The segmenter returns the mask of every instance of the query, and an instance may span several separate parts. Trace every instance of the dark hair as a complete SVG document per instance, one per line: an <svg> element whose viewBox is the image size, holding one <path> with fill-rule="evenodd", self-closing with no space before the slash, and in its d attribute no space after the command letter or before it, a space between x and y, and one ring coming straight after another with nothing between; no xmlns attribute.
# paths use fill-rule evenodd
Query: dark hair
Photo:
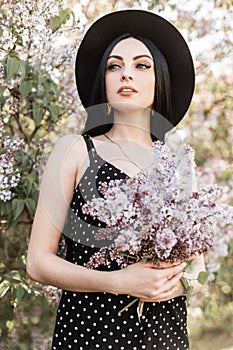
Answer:
<svg viewBox="0 0 233 350"><path fill-rule="evenodd" d="M132 37L143 42L150 52L153 58L154 62L156 80L155 87L154 103L152 109L154 110L150 125L151 135L153 140L160 139L164 139L164 135L166 131L171 128L171 124L169 122L172 117L171 90L169 70L166 60L158 48L148 39L130 34L124 34L119 36L108 46L103 55L98 68L95 82L92 93L92 107L89 107L87 111L88 115L83 133L88 133L92 136L97 136L110 130L113 124L113 112L109 115L107 115L106 106L107 100L105 82L105 74L107 61L110 54L115 45L122 40ZM167 122L163 123L165 117Z"/></svg>

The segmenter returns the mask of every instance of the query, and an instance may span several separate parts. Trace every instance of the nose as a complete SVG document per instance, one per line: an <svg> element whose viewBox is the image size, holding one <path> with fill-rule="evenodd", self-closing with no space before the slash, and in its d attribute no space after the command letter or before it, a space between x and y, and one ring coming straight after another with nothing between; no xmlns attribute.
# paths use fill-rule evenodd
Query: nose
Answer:
<svg viewBox="0 0 233 350"><path fill-rule="evenodd" d="M132 72L131 73L129 69L126 69L122 72L121 81L129 81L133 79Z"/></svg>
<svg viewBox="0 0 233 350"><path fill-rule="evenodd" d="M129 75L123 74L121 78L122 81L128 81L132 80L132 77Z"/></svg>

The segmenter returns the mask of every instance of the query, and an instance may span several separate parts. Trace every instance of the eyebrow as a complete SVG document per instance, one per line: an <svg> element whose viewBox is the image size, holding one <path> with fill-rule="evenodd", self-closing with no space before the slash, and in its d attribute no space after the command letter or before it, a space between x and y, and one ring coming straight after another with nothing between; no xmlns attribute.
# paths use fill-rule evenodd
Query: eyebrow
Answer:
<svg viewBox="0 0 233 350"><path fill-rule="evenodd" d="M140 54L142 55L138 55L134 57L133 56L133 60L135 60L146 57L147 58L151 59L153 62L153 58L150 56L146 54ZM118 59L122 61L124 60L123 57L122 57L118 55L112 55L107 58L109 59L114 58Z"/></svg>

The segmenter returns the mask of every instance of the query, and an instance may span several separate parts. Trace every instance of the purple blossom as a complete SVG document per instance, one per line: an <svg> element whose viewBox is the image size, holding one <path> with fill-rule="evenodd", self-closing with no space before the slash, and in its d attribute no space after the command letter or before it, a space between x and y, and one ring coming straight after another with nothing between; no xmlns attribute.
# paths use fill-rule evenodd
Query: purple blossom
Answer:
<svg viewBox="0 0 233 350"><path fill-rule="evenodd" d="M156 262L160 260L174 262L188 260L194 255L209 251L216 245L216 239L219 235L220 227L224 230L233 222L233 207L226 204L219 204L215 201L221 196L221 189L215 184L202 186L194 192L192 188L195 166L193 149L187 145L181 145L175 156L171 154L168 148L158 141L153 144L154 164L151 170L146 173L139 173L134 177L102 184L99 189L104 198L96 198L83 206L83 212L91 215L106 223L107 228L99 230L95 239L108 239L112 242L109 247L102 248L88 263L88 267L96 268L101 265L107 265L115 259L120 266L124 267L128 264L145 258ZM221 254L226 254L226 244L223 244Z"/></svg>
<svg viewBox="0 0 233 350"><path fill-rule="evenodd" d="M162 230L158 230L156 233L155 242L154 241L155 246L155 250L158 256L161 260L167 259L170 255L172 248L176 245L177 241L177 238L175 234L171 229L167 228L163 228Z"/></svg>

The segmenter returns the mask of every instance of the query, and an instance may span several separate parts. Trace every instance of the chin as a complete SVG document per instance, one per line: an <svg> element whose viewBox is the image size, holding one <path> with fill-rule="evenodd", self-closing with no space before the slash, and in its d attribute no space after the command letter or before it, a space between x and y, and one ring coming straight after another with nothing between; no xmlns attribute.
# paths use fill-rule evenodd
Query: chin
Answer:
<svg viewBox="0 0 233 350"><path fill-rule="evenodd" d="M111 102L111 106L116 110L122 113L125 113L133 111L136 112L141 112L146 110L150 111L152 109L149 107L141 105L128 101L123 101L125 102Z"/></svg>

